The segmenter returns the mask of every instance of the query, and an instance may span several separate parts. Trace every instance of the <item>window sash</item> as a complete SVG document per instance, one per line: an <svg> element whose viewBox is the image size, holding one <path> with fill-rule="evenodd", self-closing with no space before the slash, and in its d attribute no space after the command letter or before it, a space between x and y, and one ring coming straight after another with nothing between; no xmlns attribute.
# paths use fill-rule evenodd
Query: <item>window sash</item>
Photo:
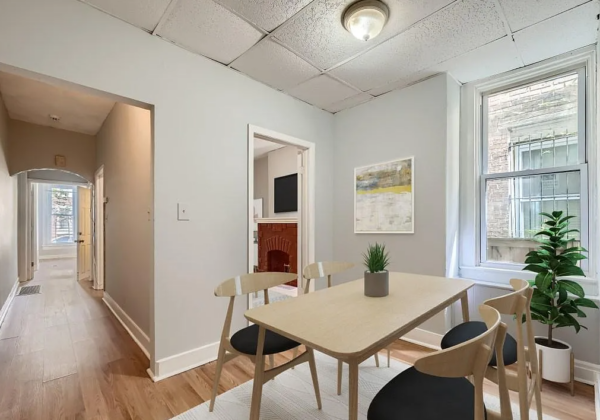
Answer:
<svg viewBox="0 0 600 420"><path fill-rule="evenodd" d="M582 66L573 70L561 72L502 89L486 92L481 95L481 159L479 211L479 229L480 235L479 248L479 265L483 267L491 267L496 268L520 266L524 265L517 262L507 263L487 260L487 208L486 187L489 180L562 173L569 172L579 172L581 178L580 187L580 207L581 213L580 218L581 228L580 237L582 246L590 250L589 243L590 234L589 229L589 197L587 154L588 144L587 140L586 107L587 100L586 67ZM535 169L519 170L497 173L488 173L489 109L489 97L494 94L564 76L577 73L578 77L577 115L578 121L578 156L579 164ZM582 269L587 272L590 266L588 260L582 260ZM520 160L519 145L515 145ZM568 136L565 136L564 143L568 145ZM556 139L553 143L554 145L562 140Z"/></svg>

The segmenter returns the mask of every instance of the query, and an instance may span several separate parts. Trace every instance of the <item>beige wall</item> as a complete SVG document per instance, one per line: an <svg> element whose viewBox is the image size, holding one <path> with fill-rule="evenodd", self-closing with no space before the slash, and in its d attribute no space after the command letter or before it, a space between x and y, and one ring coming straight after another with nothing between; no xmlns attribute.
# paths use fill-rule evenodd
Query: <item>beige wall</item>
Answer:
<svg viewBox="0 0 600 420"><path fill-rule="evenodd" d="M254 161L254 199L263 199L263 217L269 217L269 189L268 166L268 155Z"/></svg>
<svg viewBox="0 0 600 420"><path fill-rule="evenodd" d="M9 120L8 126L9 130L9 169L11 175L30 169L56 169L55 162L55 155L62 155L66 157L66 167L60 168L80 175L90 181L94 178L96 156L96 141L94 136L57 129L14 120Z"/></svg>
<svg viewBox="0 0 600 420"><path fill-rule="evenodd" d="M17 279L17 198L17 180L9 175L7 163L8 137L8 114L0 96L0 309L4 305L11 290Z"/></svg>
<svg viewBox="0 0 600 420"><path fill-rule="evenodd" d="M104 183L105 195L108 199L105 209L105 291L146 334L150 336L150 292L153 269L153 226L150 213L152 206L151 111L117 103L97 134L97 156L96 167L104 166Z"/></svg>

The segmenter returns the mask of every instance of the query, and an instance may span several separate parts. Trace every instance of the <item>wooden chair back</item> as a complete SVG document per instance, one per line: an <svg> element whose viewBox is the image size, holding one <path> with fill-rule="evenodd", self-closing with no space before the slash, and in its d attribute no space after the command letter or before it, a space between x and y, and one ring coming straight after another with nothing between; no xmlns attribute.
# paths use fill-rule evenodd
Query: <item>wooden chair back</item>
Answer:
<svg viewBox="0 0 600 420"><path fill-rule="evenodd" d="M354 264L348 262L336 261L326 261L322 262L318 262L310 264L303 269L303 276L306 281L304 289L304 293L308 293L309 291L311 280L327 277L328 283L328 287L331 287L331 276L338 273L342 272L354 267Z"/></svg>
<svg viewBox="0 0 600 420"><path fill-rule="evenodd" d="M518 279L513 279L509 282L513 288L513 292L499 297L486 300L484 304L492 307L498 310L501 314L508 315L522 316L528 307L528 296L531 291L530 285L527 281Z"/></svg>
<svg viewBox="0 0 600 420"><path fill-rule="evenodd" d="M248 294L267 289L287 283L297 279L297 274L293 273L268 272L262 273L252 273L234 277L226 280L216 287L214 292L216 297L233 297Z"/></svg>
<svg viewBox="0 0 600 420"><path fill-rule="evenodd" d="M479 305L479 311L487 327L487 331L480 335L459 345L436 352L417 360L414 366L420 372L439 377L456 378L472 376L475 390L475 420L483 420L485 416L485 409L483 401L483 382L486 370L494 351L503 346L506 332L506 325L502 323L499 311L487 305Z"/></svg>

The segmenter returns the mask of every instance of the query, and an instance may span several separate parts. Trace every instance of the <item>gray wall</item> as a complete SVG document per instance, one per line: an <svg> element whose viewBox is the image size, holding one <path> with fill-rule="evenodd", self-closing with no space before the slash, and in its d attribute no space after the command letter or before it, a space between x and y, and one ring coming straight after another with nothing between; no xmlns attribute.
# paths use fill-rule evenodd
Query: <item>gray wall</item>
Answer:
<svg viewBox="0 0 600 420"><path fill-rule="evenodd" d="M105 290L112 298L147 335L150 331L150 293L153 264L153 233L151 217L152 200L151 133L151 111L123 104L117 103L107 118L97 135L97 168L104 164L104 194L108 201L105 206Z"/></svg>
<svg viewBox="0 0 600 420"><path fill-rule="evenodd" d="M268 163L269 156L268 155L254 161L254 199L263 198L263 217L268 217L269 201L269 186Z"/></svg>
<svg viewBox="0 0 600 420"><path fill-rule="evenodd" d="M449 136L449 119L448 92L449 84L456 84L444 74L399 91L391 92L363 105L336 114L335 122L334 205L334 259L354 262L358 265L350 272L339 276L336 282L359 278L364 268L361 263L361 255L368 245L377 241L385 243L391 255L390 270L442 276L446 274L446 153ZM415 234L354 234L354 168L370 164L414 156L414 166ZM431 320L423 327L442 334L445 328L445 318L440 315Z"/></svg>
<svg viewBox="0 0 600 420"><path fill-rule="evenodd" d="M0 98L0 310L5 303L12 288L17 280L17 193L17 182L16 177L10 177L7 164L8 134L8 115L1 97Z"/></svg>

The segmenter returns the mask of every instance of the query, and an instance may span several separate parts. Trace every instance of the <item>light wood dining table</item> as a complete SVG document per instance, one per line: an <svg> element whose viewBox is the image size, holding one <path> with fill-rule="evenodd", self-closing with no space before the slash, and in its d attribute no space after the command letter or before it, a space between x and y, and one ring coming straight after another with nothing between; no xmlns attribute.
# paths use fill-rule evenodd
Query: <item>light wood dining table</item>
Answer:
<svg viewBox="0 0 600 420"><path fill-rule="evenodd" d="M268 329L335 358L349 365L349 420L358 420L358 386L359 364L449 306L461 299L463 321L469 321L469 315L467 291L474 285L473 281L413 274L389 272L389 295L382 298L372 298L364 296L362 279L287 300L251 309L245 313L245 318L259 326L259 339L250 416L250 420L259 420L264 370L264 358L262 352L264 341L264 330Z"/></svg>

